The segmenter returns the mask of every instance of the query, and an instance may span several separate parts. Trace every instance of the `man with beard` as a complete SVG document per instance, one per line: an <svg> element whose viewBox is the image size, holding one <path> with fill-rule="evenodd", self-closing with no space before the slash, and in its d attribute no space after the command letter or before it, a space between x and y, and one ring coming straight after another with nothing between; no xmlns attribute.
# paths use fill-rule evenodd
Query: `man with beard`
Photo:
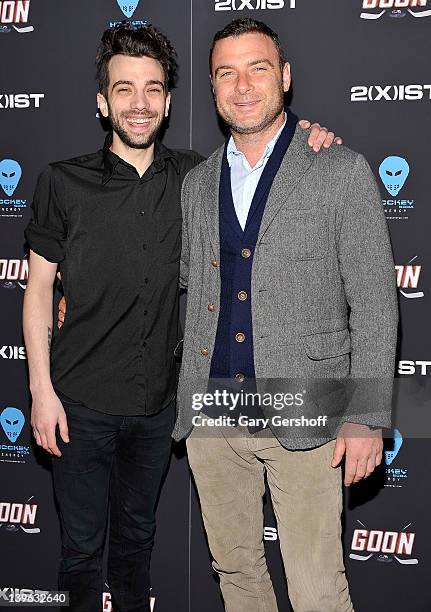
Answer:
<svg viewBox="0 0 431 612"><path fill-rule="evenodd" d="M24 331L29 364L32 399L32 425L37 444L53 455L54 488L60 511L62 542L59 589L69 591L71 612L94 612L101 610L103 585L102 556L110 501L108 578L115 612L149 611L149 567L155 527L155 505L163 474L168 463L175 412L176 373L174 351L178 341L178 283L181 240L181 184L188 171L203 159L195 152L169 150L155 139L170 105L170 91L175 71L175 52L167 39L153 26L138 29L125 26L105 31L97 58L99 78L98 107L113 127L101 151L51 165L40 176L33 201L33 218L25 232L30 248L30 274L24 302ZM69 313L61 329L54 331L51 348L53 283L59 266ZM315 127L312 142L318 147L329 134ZM334 139L330 133L327 145Z"/></svg>
<svg viewBox="0 0 431 612"><path fill-rule="evenodd" d="M262 22L238 18L215 35L210 55L210 74L218 113L231 129L231 139L188 175L183 186L183 243L180 280L188 287L187 315L178 396L178 417L173 436L178 440L187 436L188 457L198 490L205 527L227 612L276 612L278 608L266 562L263 541L263 497L267 480L273 503L291 603L295 612L351 612L353 608L345 575L341 539L342 488L340 463L345 454L345 485L349 485L370 475L382 459L382 427L390 427L391 394L397 331L397 307L394 268L388 231L375 178L363 157L344 147L334 147L318 155L310 150L293 114L284 110L283 99L290 86L290 71L276 34ZM252 404L257 393L244 405L245 391L269 388L285 398L286 427L278 426L277 413L262 403ZM327 429L322 428L325 402L332 415L335 408L342 410ZM311 417L308 430L302 416ZM347 405L348 392L356 386ZM300 391L293 399L292 387Z"/></svg>

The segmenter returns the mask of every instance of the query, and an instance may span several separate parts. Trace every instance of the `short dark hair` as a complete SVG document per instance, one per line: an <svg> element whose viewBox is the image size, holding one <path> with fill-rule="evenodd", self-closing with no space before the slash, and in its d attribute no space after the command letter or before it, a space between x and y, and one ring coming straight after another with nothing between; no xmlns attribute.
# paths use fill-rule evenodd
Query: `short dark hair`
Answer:
<svg viewBox="0 0 431 612"><path fill-rule="evenodd" d="M112 57L119 54L134 57L149 57L156 60L161 64L164 74L164 85L166 93L175 85L177 73L176 51L164 34L151 24L137 27L123 21L119 26L105 30L102 36L96 57L97 75L99 83L99 90L107 99L109 80L108 64Z"/></svg>
<svg viewBox="0 0 431 612"><path fill-rule="evenodd" d="M254 33L260 33L271 38L277 50L279 59L280 68L282 70L286 61L285 57L278 35L267 25L264 22L250 18L240 18L234 20L229 23L221 30L216 33L213 39L210 51L209 60L210 75L212 72L212 59L213 53L216 43L220 40L231 37L238 37L245 34Z"/></svg>

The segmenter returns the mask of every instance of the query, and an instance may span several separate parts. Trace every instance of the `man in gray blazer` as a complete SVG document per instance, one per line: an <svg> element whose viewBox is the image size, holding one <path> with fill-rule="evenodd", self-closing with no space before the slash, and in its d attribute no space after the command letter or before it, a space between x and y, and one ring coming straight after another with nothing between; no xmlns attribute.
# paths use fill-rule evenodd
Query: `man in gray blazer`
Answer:
<svg viewBox="0 0 431 612"><path fill-rule="evenodd" d="M393 261L387 228L375 179L364 157L344 147L333 147L317 155L309 148L293 114L284 110L283 98L290 85L290 67L283 55L277 35L263 23L246 18L232 22L215 35L210 58L211 77L218 113L231 129L230 141L189 173L183 185L183 221L182 284L188 287L187 317L178 396L178 417L173 436L178 440L187 436L188 455L200 498L205 527L227 612L276 612L277 605L264 554L262 499L266 474L274 508L291 603L296 612L347 612L353 610L345 574L341 542L342 480L340 464L344 456L346 486L370 475L382 459L382 427L390 427L391 382L394 364L398 316ZM311 417L308 421L289 419L280 427L275 408L226 405L209 405L221 378L240 396L246 388L260 391L269 379L291 392L282 416ZM334 404L338 410L328 416Z"/></svg>

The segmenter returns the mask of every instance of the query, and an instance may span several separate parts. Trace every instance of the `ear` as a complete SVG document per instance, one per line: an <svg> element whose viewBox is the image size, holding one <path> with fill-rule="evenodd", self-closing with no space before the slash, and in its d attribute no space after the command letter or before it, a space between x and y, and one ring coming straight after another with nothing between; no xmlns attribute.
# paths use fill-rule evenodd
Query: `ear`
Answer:
<svg viewBox="0 0 431 612"><path fill-rule="evenodd" d="M286 92L289 90L291 83L291 72L290 65L287 61L284 65L282 73L283 87L283 91Z"/></svg>
<svg viewBox="0 0 431 612"><path fill-rule="evenodd" d="M214 100L216 97L215 90L213 80L211 75L209 75L211 87L212 92Z"/></svg>
<svg viewBox="0 0 431 612"><path fill-rule="evenodd" d="M104 118L107 118L109 114L108 105L108 104L104 96L99 91L97 94L97 104L100 111Z"/></svg>
<svg viewBox="0 0 431 612"><path fill-rule="evenodd" d="M164 116L167 117L168 117L170 107L171 99L171 92L168 92L165 102L165 112Z"/></svg>

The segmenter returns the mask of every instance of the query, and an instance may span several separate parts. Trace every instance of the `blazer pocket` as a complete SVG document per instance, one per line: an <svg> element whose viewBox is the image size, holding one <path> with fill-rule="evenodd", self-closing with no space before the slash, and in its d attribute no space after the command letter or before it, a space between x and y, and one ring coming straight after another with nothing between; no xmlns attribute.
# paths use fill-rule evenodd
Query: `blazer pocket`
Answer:
<svg viewBox="0 0 431 612"><path fill-rule="evenodd" d="M313 360L321 360L344 355L351 352L351 343L350 334L348 328L340 330L313 334L301 337L308 357Z"/></svg>

